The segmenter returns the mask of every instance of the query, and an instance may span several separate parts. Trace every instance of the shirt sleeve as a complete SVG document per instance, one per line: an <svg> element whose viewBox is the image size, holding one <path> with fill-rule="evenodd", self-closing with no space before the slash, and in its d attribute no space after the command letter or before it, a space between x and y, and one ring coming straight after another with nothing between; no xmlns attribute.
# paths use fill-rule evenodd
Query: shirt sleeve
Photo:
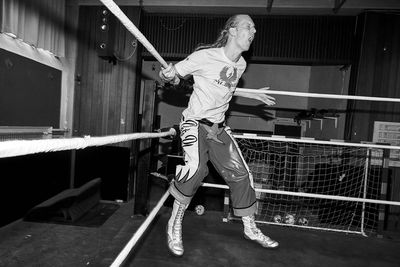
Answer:
<svg viewBox="0 0 400 267"><path fill-rule="evenodd" d="M205 55L201 50L193 53L183 60L175 64L175 68L178 73L181 77L184 77L188 75L192 75L200 71L205 59Z"/></svg>

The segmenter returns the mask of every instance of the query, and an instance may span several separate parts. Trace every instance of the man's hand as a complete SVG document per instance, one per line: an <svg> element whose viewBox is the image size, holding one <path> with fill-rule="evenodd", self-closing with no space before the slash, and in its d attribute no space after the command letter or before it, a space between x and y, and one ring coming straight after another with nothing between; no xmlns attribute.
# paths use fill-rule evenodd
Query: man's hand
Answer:
<svg viewBox="0 0 400 267"><path fill-rule="evenodd" d="M254 93L244 92L242 89L239 93L239 91L235 91L234 95L258 100L270 106L275 104L275 98L264 93ZM265 90L270 88L268 87L264 88L260 88L260 90Z"/></svg>
<svg viewBox="0 0 400 267"><path fill-rule="evenodd" d="M266 94L252 94L254 95L253 99L256 99L261 101L266 104L270 106L275 104L276 102L275 103L275 98Z"/></svg>
<svg viewBox="0 0 400 267"><path fill-rule="evenodd" d="M179 77L178 77L174 66L173 66L171 62L167 68L165 68L161 67L161 69L159 73L161 80L167 83L171 83L174 85L175 85L179 84L180 80Z"/></svg>

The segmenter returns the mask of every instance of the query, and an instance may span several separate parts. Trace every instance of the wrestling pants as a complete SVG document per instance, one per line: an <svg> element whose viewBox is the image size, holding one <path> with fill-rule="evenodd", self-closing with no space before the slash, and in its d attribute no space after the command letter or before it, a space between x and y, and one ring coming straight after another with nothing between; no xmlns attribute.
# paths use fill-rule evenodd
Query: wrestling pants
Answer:
<svg viewBox="0 0 400 267"><path fill-rule="evenodd" d="M207 163L209 160L230 188L232 205L235 216L246 216L254 214L257 208L252 176L238 146L231 133L231 129L227 126L221 125L207 125L196 120L183 120L180 124L181 138L185 164L176 166L175 178L172 182L169 188L170 193L181 203L188 205L197 190L208 173Z"/></svg>

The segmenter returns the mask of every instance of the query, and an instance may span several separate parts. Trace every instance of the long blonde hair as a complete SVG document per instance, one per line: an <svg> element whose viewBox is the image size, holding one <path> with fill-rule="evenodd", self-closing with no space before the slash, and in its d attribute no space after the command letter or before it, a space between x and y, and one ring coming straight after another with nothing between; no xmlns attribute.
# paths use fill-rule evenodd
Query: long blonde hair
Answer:
<svg viewBox="0 0 400 267"><path fill-rule="evenodd" d="M238 22L238 18L239 14L230 17L226 22L223 29L220 32L218 37L213 44L200 44L195 48L195 52L203 49L224 47L226 44L228 40L229 34L229 29L237 26Z"/></svg>

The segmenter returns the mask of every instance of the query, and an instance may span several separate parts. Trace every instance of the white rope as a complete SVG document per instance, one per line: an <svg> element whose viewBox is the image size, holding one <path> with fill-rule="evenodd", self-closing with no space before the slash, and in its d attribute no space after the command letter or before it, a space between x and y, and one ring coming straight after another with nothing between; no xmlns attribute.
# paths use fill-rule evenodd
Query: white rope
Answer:
<svg viewBox="0 0 400 267"><path fill-rule="evenodd" d="M78 149L81 149L93 146L99 146L128 141L136 139L153 138L172 136L176 134L175 129L171 128L168 132L154 133L136 133L96 137L71 138L50 139L30 140L13 140L0 142L0 158L18 156L43 152L49 152Z"/></svg>
<svg viewBox="0 0 400 267"><path fill-rule="evenodd" d="M145 232L148 227L155 217L165 202L169 195L169 191L166 191L157 204L153 209L146 219L137 230L117 257L114 261L110 266L113 267L121 266L127 257L138 241Z"/></svg>
<svg viewBox="0 0 400 267"><path fill-rule="evenodd" d="M166 62L160 55L153 46L131 21L123 12L114 1L110 0L100 0L120 21L137 39L163 66L164 68L168 68L168 64Z"/></svg>
<svg viewBox="0 0 400 267"><path fill-rule="evenodd" d="M400 206L400 202L392 201L379 200L373 199L361 198L341 196L327 195L310 193L296 192L277 190L255 188L254 190L257 192L263 193L276 194L293 196L304 197L316 198L323 199L339 200L355 202L372 203L376 204L380 204L393 205ZM206 183L203 183L202 186L207 187L217 188L224 189L228 189L230 188L226 185Z"/></svg>
<svg viewBox="0 0 400 267"><path fill-rule="evenodd" d="M277 190L257 188L253 188L256 192L274 194L288 195L292 196L305 197L318 198L323 199L340 200L356 202L363 202L368 203L383 204L400 206L400 202L373 199L361 198L332 195L328 195L311 193L296 192ZM201 186L206 187L224 189L229 189L229 186L221 184L206 183L202 183ZM159 173L153 172L152 175L163 179L168 181L168 177L164 175Z"/></svg>
<svg viewBox="0 0 400 267"><path fill-rule="evenodd" d="M367 96L341 95L333 94L308 93L302 92L280 91L274 90L266 90L262 88L260 89L237 88L236 87L236 91L260 94L260 93L274 95L296 96L303 97L319 98L340 99L355 100L372 101L395 102L400 102L400 98L371 97Z"/></svg>
<svg viewBox="0 0 400 267"><path fill-rule="evenodd" d="M357 147L361 147L375 149L377 149L400 150L400 146L397 145L368 143L356 143L346 142L342 140L316 140L313 138L290 138L283 136L276 135L268 136L258 136L255 134L232 134L236 138L250 139L261 140L266 140L277 141L290 142L301 143L318 144L335 145L342 146Z"/></svg>

